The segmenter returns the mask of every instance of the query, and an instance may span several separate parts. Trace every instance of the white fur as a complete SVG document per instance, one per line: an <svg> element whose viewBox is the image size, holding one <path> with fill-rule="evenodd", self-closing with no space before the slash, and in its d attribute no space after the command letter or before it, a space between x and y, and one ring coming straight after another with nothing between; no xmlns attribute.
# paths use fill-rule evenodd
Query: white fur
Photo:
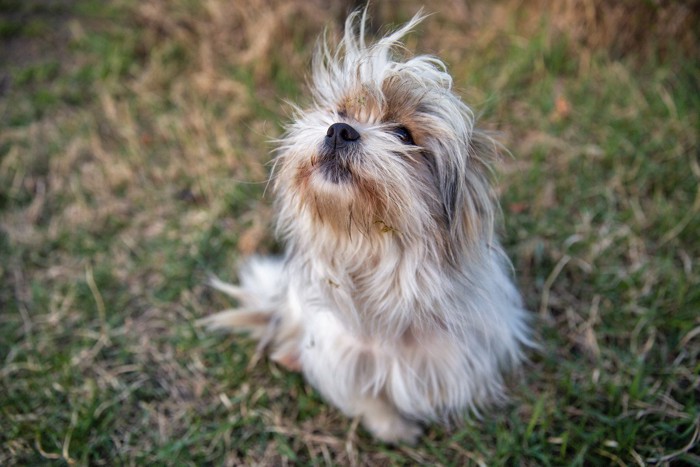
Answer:
<svg viewBox="0 0 700 467"><path fill-rule="evenodd" d="M206 319L211 326L253 330L266 346L270 344L272 357L288 366L301 369L308 381L330 402L350 416L359 416L372 434L387 442L415 442L424 421L449 422L504 397L502 373L523 361L523 348L532 345L526 311L508 273L509 265L493 233L495 202L488 178L488 164L495 147L488 138L473 129L473 115L451 90L452 80L440 60L422 55L401 61L393 56L401 38L422 19L419 14L397 31L371 45L364 43L364 14L357 35L358 12L348 18L342 44L333 52L323 41L314 61L313 86L314 105L307 111L300 111L281 142L274 179L278 214L278 231L288 245L284 262L254 257L241 272L241 288L214 281L213 286L239 299L243 314L229 312ZM329 182L315 164L328 127L336 122L349 122L362 136L348 159L353 181L346 184ZM413 145L402 144L391 130L398 125L407 126L421 138ZM252 309L269 318L265 329L257 329L249 315ZM408 117L399 123L387 117L399 113ZM387 93L397 91L406 97L398 100Z"/></svg>

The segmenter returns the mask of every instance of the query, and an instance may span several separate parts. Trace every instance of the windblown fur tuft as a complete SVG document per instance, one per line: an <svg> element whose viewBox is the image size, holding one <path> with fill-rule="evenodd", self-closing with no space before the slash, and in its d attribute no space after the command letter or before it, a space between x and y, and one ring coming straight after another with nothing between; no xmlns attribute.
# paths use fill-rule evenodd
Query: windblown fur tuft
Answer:
<svg viewBox="0 0 700 467"><path fill-rule="evenodd" d="M452 90L452 79L442 61L430 56L402 57L401 39L423 19L421 12L398 30L371 44L365 40L366 11L352 13L346 23L344 37L335 49L322 40L313 61L312 106L298 113L281 141L275 166L274 183L278 216L278 231L288 245L285 259L263 275L260 265L241 271L241 288L216 282L212 285L241 299L242 312L229 312L209 319L209 325L252 330L271 351L273 358L292 368L299 367L310 382L330 401L350 416L362 416L365 426L377 437L388 442L414 441L420 432L419 422L449 421L504 397L502 373L523 361L523 349L532 345L525 309L508 273L509 264L494 234L495 199L489 178L490 163L497 154L497 144L474 128L473 113Z"/></svg>

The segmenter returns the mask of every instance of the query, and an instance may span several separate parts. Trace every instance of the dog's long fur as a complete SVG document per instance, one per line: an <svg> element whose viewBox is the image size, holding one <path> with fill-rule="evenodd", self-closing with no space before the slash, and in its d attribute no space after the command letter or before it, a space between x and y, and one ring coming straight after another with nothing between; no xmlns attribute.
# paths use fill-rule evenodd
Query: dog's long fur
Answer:
<svg viewBox="0 0 700 467"><path fill-rule="evenodd" d="M502 372L518 365L531 341L526 311L508 273L509 264L494 234L495 201L488 169L497 152L497 144L475 129L472 111L451 91L452 80L441 60L426 55L403 60L396 57L401 38L423 19L420 13L400 29L372 44L365 43L366 11L350 14L340 46L332 51L324 39L313 60L313 107L298 111L280 144L274 174L279 233L288 246L285 259L251 258L240 272L241 287L213 280L212 285L240 300L240 308L205 319L210 327L251 331L274 360L301 372L323 396L349 416L360 416L368 430L386 442L415 442L425 421L447 422L504 397ZM359 136L340 149L327 142L334 123L348 123Z"/></svg>

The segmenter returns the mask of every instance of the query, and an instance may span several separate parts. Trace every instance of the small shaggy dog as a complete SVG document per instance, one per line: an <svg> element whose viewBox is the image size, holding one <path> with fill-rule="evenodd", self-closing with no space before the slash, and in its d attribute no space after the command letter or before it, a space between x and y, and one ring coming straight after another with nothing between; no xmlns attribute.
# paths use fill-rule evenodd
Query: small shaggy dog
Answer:
<svg viewBox="0 0 700 467"><path fill-rule="evenodd" d="M204 320L209 327L251 332L260 342L259 350L268 350L271 359L291 369L300 370L323 397L348 415L360 418L371 434L386 442L416 442L424 422L448 422L504 397L503 371L517 367L531 343L527 312L509 275L509 263L493 233L496 203L489 179L489 167L499 148L490 138L474 129L472 111L451 91L452 80L441 60L425 55L401 60L394 55L402 37L423 19L420 13L403 27L370 45L365 40L366 11L352 13L346 22L344 38L334 51L323 40L313 60L313 107L298 110L280 144L273 172L278 231L288 247L284 259L252 258L240 269L240 287L212 279L211 285L239 300L241 308L217 314Z"/></svg>

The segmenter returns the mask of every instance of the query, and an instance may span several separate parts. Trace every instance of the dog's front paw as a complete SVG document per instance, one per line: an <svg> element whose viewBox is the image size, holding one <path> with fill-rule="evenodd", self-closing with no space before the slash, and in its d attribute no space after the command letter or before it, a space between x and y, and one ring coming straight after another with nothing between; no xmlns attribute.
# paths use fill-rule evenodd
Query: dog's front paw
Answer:
<svg viewBox="0 0 700 467"><path fill-rule="evenodd" d="M363 417L363 423L366 429L372 433L377 438L384 442L391 444L395 444L404 443L412 445L416 443L422 432L421 426L417 423L408 420L395 413L384 411L377 411L375 412L365 413Z"/></svg>

